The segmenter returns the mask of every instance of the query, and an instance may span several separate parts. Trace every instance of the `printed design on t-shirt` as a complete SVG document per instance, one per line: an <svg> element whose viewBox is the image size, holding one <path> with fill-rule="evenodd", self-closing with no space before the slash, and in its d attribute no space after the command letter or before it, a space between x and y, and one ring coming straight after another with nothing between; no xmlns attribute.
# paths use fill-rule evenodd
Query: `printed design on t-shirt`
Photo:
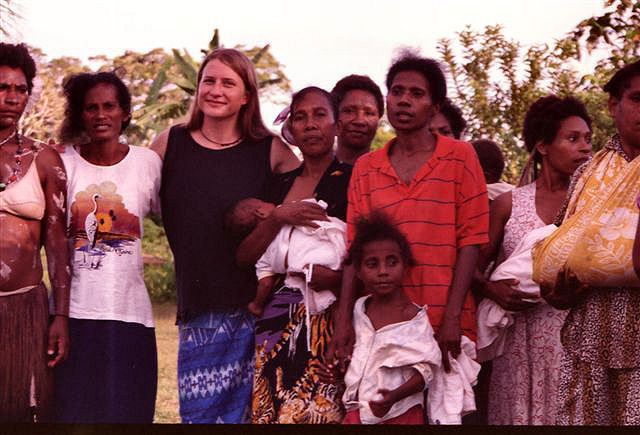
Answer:
<svg viewBox="0 0 640 435"><path fill-rule="evenodd" d="M109 180L99 184L91 184L83 191L77 192L70 208L72 217L69 228L70 237L73 241L75 252L74 266L87 269L100 269L102 263L107 255L132 255L134 242L140 238L140 227L139 218L127 210L123 202L122 196L117 193L117 185Z"/></svg>

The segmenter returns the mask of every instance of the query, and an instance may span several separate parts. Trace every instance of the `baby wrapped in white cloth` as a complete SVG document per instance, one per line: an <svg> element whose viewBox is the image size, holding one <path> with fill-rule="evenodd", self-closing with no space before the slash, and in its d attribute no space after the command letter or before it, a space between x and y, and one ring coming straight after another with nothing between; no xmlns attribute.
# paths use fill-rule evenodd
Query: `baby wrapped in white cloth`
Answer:
<svg viewBox="0 0 640 435"><path fill-rule="evenodd" d="M546 226L535 229L525 236L515 248L512 254L494 270L489 279L491 281L496 281L510 279L515 279L519 281L517 289L531 295L530 301L537 303L540 299L540 287L532 280L532 249L537 242L544 239L550 235L557 229L556 225L551 224ZM478 327L477 334L477 345L478 361L486 361L497 357L503 354L506 328L513 324L513 313L506 310L489 298L485 298L479 303L476 314Z"/></svg>

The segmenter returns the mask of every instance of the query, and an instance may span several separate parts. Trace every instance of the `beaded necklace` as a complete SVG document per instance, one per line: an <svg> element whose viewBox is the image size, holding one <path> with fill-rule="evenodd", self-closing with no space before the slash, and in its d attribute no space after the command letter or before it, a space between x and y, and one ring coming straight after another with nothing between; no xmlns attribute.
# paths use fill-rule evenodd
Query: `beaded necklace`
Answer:
<svg viewBox="0 0 640 435"><path fill-rule="evenodd" d="M17 148L14 155L15 165L12 169L12 173L8 178L6 182L0 182L0 192L7 190L8 186L18 180L18 176L21 172L22 160L23 155L22 140L21 135L17 133L16 129L13 134L0 143L0 146L2 146L15 136L17 145Z"/></svg>

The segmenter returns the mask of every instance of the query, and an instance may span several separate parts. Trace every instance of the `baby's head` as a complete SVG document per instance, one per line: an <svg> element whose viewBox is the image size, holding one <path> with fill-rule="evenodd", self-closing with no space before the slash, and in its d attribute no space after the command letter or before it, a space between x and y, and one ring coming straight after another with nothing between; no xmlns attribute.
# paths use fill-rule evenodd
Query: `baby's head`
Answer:
<svg viewBox="0 0 640 435"><path fill-rule="evenodd" d="M235 240L241 240L247 236L256 226L272 212L275 207L274 204L265 202L255 198L247 198L239 201L233 205L225 215L225 226Z"/></svg>
<svg viewBox="0 0 640 435"><path fill-rule="evenodd" d="M356 222L356 231L354 239L349 250L349 259L355 267L358 276L363 282L369 292L385 294L394 291L401 286L402 281L407 269L415 264L409 243L406 237L394 226L386 215L380 212L374 212L369 217L361 219Z"/></svg>
<svg viewBox="0 0 640 435"><path fill-rule="evenodd" d="M505 167L504 157L498 144L493 141L485 139L480 139L472 142L485 176L486 183L491 184L499 182Z"/></svg>

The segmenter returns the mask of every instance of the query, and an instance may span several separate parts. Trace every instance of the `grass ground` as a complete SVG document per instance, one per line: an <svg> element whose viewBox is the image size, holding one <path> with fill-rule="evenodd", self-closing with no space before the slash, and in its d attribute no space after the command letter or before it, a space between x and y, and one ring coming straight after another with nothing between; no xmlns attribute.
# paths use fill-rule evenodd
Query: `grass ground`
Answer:
<svg viewBox="0 0 640 435"><path fill-rule="evenodd" d="M180 423L177 378L178 329L175 324L176 306L174 303L164 303L162 304L154 304L153 308L155 321L158 356L158 387L154 420L155 423Z"/></svg>

